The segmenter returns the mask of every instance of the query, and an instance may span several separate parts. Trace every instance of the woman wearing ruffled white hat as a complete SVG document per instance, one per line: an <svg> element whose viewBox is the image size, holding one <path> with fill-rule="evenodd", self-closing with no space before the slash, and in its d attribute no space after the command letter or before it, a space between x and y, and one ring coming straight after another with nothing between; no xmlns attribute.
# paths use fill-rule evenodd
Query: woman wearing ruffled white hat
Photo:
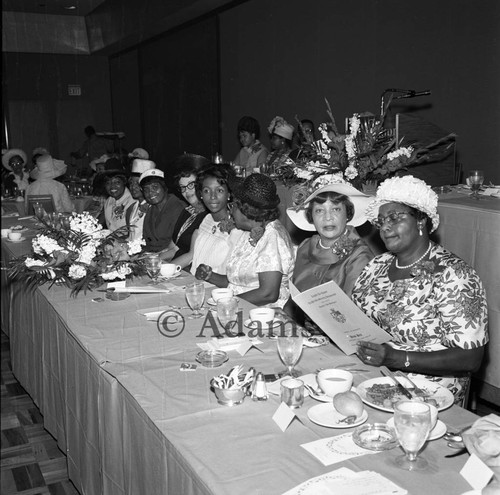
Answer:
<svg viewBox="0 0 500 495"><path fill-rule="evenodd" d="M355 283L351 298L366 314L392 336L390 344L359 343L358 355L364 363L376 366L385 365L391 368L422 375L445 386L454 394L456 403L462 403L472 373L480 367L485 345L488 341L487 326L487 305L485 291L476 272L460 258L430 240L429 235L440 225L437 210L438 199L436 193L422 180L409 176L388 179L381 184L374 199L366 211L367 217L379 230L388 252L374 258L365 268Z"/></svg>
<svg viewBox="0 0 500 495"><path fill-rule="evenodd" d="M53 196L55 209L56 213L71 212L74 210L74 206L69 196L67 189L64 184L53 179L66 174L67 166L63 161L54 159L50 154L40 154L36 160L36 167L31 171L30 176L35 181L28 186L25 197L26 207L28 206L28 197L32 195L40 195L49 194Z"/></svg>
<svg viewBox="0 0 500 495"><path fill-rule="evenodd" d="M285 165L294 165L294 161L288 156L292 150L292 143L294 131L294 127L285 121L284 117L276 116L271 122L268 129L271 145L271 152L267 157L264 166L263 173L272 174L276 172L276 170Z"/></svg>

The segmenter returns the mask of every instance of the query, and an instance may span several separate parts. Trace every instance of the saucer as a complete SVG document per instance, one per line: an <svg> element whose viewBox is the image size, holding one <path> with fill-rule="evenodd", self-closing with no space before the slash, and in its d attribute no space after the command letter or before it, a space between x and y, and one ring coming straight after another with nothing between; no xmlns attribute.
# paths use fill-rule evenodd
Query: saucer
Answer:
<svg viewBox="0 0 500 495"><path fill-rule="evenodd" d="M21 238L17 240L13 240L9 238L6 238L6 239L8 242L17 243L21 242L27 239L25 237L21 237Z"/></svg>
<svg viewBox="0 0 500 495"><path fill-rule="evenodd" d="M442 421L438 420L436 423L435 427L431 430L427 439L429 441L435 440L442 437L446 432L447 431L447 427L446 426ZM394 428L394 419L392 416L386 423L388 427Z"/></svg>
<svg viewBox="0 0 500 495"><path fill-rule="evenodd" d="M333 404L319 404L310 408L307 412L308 418L313 422L321 426L340 429L351 428L358 426L365 422L368 418L368 414L366 410L364 410L360 417L355 420L351 425L341 421L347 417L339 412L333 407Z"/></svg>
<svg viewBox="0 0 500 495"><path fill-rule="evenodd" d="M244 323L245 327L252 329L257 329L259 325L259 321L252 321L249 317ZM275 317L272 323L272 328L276 328L278 326L282 323L284 323L282 321L276 318ZM263 329L267 329L269 326L269 324L265 324L261 323L261 325Z"/></svg>
<svg viewBox="0 0 500 495"><path fill-rule="evenodd" d="M206 303L212 306L216 306L217 304L215 300L211 297L206 300Z"/></svg>

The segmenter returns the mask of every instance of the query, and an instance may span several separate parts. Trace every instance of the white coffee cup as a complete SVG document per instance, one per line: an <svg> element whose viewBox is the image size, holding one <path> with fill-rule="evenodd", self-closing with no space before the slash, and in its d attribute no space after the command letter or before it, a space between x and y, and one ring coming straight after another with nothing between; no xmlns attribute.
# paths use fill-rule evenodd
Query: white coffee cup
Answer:
<svg viewBox="0 0 500 495"><path fill-rule="evenodd" d="M431 429L430 427L431 431L436 425L438 417L438 410L435 406L431 404L426 404L428 405L430 409L431 423Z"/></svg>
<svg viewBox="0 0 500 495"><path fill-rule="evenodd" d="M234 294L232 289L228 288L217 288L212 290L211 295L212 298L214 302L216 302L220 299L225 298L232 298Z"/></svg>
<svg viewBox="0 0 500 495"><path fill-rule="evenodd" d="M320 371L317 375L317 381L319 386L326 396L333 397L339 393L345 392L351 389L353 381L353 376L350 372L340 369L326 369Z"/></svg>
<svg viewBox="0 0 500 495"><path fill-rule="evenodd" d="M250 319L252 321L261 322L262 324L266 324L274 320L275 313L275 309L264 307L259 308L254 308L249 311Z"/></svg>
<svg viewBox="0 0 500 495"><path fill-rule="evenodd" d="M1 229L1 237L3 238L7 238L9 234L11 231L10 229L6 228L5 229Z"/></svg>
<svg viewBox="0 0 500 495"><path fill-rule="evenodd" d="M181 271L181 267L182 266L171 263L163 263L161 266L161 270L160 272L162 276L166 277L170 277Z"/></svg>
<svg viewBox="0 0 500 495"><path fill-rule="evenodd" d="M17 241L21 239L21 233L19 232L14 232L10 231L8 234L8 238L13 241Z"/></svg>

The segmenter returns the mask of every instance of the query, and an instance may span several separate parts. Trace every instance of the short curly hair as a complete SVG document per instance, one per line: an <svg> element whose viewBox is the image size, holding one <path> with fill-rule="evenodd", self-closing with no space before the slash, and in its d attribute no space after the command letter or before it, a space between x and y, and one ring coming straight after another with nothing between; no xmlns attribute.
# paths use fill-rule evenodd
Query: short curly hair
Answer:
<svg viewBox="0 0 500 495"><path fill-rule="evenodd" d="M250 116L243 116L238 123L237 130L238 134L241 132L249 132L250 134L254 134L256 139L259 139L260 135L260 126L257 120Z"/></svg>
<svg viewBox="0 0 500 495"><path fill-rule="evenodd" d="M323 204L329 200L335 204L344 204L346 208L347 223L354 217L355 208L353 204L350 200L348 196L334 192L323 192L314 197L309 203L305 212L306 218L309 223L313 224L312 211L315 204Z"/></svg>
<svg viewBox="0 0 500 495"><path fill-rule="evenodd" d="M218 164L210 163L198 173L196 180L195 188L197 196L201 202L202 198L202 193L203 183L206 178L212 177L216 179L220 185L224 185L228 188L228 192L231 193L229 182L233 180L235 176L235 172L229 164Z"/></svg>

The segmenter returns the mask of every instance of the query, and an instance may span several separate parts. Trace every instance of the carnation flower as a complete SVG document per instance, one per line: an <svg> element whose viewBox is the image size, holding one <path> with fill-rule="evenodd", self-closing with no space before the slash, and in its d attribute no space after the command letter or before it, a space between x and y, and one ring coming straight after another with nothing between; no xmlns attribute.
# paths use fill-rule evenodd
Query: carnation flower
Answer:
<svg viewBox="0 0 500 495"><path fill-rule="evenodd" d="M68 272L68 274L70 278L77 280L82 278L86 276L87 272L86 268L84 266L77 264L73 264L69 267Z"/></svg>
<svg viewBox="0 0 500 495"><path fill-rule="evenodd" d="M128 242L128 254L131 256L135 254L140 253L142 249L142 246L146 245L146 244L145 240L141 237L141 238L133 240Z"/></svg>
<svg viewBox="0 0 500 495"><path fill-rule="evenodd" d="M62 248L57 241L43 234L39 234L33 239L32 244L34 252L37 254L43 255L45 253L51 255L54 251L58 251L62 250Z"/></svg>
<svg viewBox="0 0 500 495"><path fill-rule="evenodd" d="M347 155L349 159L349 161L355 160L356 156L356 147L355 143L354 136L350 135L345 138L345 146Z"/></svg>
<svg viewBox="0 0 500 495"><path fill-rule="evenodd" d="M99 221L87 212L85 212L81 214L74 214L70 221L70 226L71 230L88 234L92 234L97 231L102 230L102 225L98 222Z"/></svg>
<svg viewBox="0 0 500 495"><path fill-rule="evenodd" d="M350 129L350 133L353 139L354 138L355 138L358 133L360 126L360 121L359 114L355 113L352 118L349 119Z"/></svg>
<svg viewBox="0 0 500 495"><path fill-rule="evenodd" d="M300 168L296 168L295 170L294 168L294 173L298 178L308 180L312 179L314 176L313 172L305 169Z"/></svg>
<svg viewBox="0 0 500 495"><path fill-rule="evenodd" d="M346 178L350 180L351 180L358 176L358 171L355 166L350 165L345 171L344 173Z"/></svg>
<svg viewBox="0 0 500 495"><path fill-rule="evenodd" d="M393 160L401 156L406 156L404 157L410 158L412 154L413 150L414 149L410 146L411 147L402 147L394 151L387 154L387 160Z"/></svg>

